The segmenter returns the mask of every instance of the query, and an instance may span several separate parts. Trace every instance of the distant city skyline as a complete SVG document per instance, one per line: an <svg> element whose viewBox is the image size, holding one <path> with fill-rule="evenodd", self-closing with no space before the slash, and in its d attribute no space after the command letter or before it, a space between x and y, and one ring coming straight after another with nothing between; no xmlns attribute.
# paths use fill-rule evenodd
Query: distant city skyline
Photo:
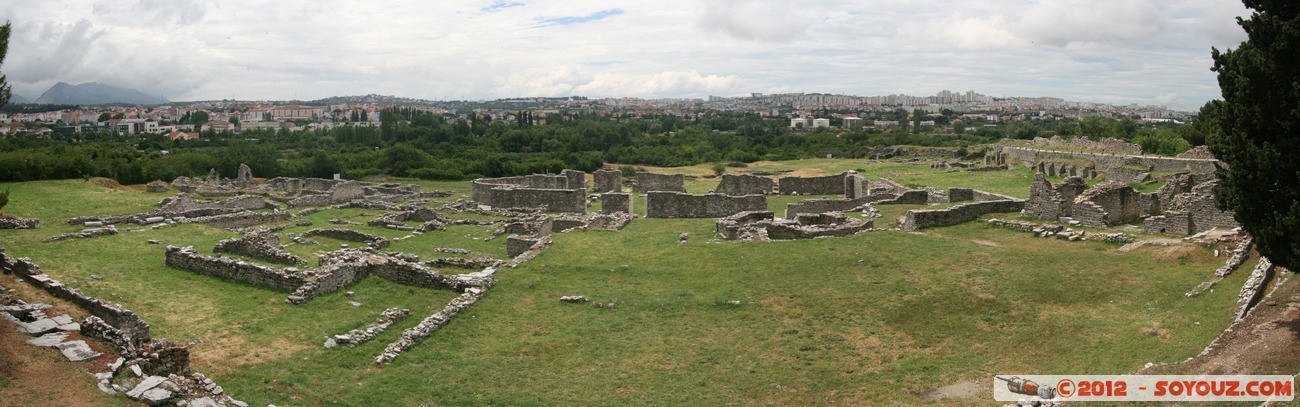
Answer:
<svg viewBox="0 0 1300 407"><path fill-rule="evenodd" d="M1210 61L1210 47L1233 48L1246 37L1234 19L1248 13L1238 0L1189 0L1171 4L1147 0L927 2L901 0L892 2L717 0L572 2L495 0L457 3L393 2L358 7L356 3L323 1L309 3L237 1L210 4L194 1L139 0L134 2L54 1L0 4L0 18L14 23L8 58L0 69L18 94L33 100L55 83L99 82L136 89L176 101L213 100L308 100L335 96L381 94L432 100L488 100L504 98L569 96L663 98L737 97L757 93L822 93L865 96L899 94L929 96L942 89L976 90L991 96L1053 97L1082 102L1153 105L1193 111L1220 94Z"/></svg>

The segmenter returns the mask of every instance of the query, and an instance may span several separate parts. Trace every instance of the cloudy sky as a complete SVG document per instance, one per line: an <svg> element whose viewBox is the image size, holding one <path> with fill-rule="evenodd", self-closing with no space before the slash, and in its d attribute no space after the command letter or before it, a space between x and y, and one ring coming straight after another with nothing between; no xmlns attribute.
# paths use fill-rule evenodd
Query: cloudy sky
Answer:
<svg viewBox="0 0 1300 407"><path fill-rule="evenodd" d="M526 96L653 97L737 96L750 93L819 92L864 95L906 94L931 95L941 90L974 91L995 96L1055 96L1077 101L1154 104L1191 111L1220 95L1209 58L1211 46L1230 49L1245 38L1234 17L1248 14L1239 0L984 0L980 1L856 0L626 0L592 1L518 0L444 1L221 1L155 0L74 1L43 0L0 3L0 17L13 23L9 54L0 68L18 94L33 99L57 82L98 82L133 88L179 101L221 99L306 99L372 93L430 99L489 99Z"/></svg>

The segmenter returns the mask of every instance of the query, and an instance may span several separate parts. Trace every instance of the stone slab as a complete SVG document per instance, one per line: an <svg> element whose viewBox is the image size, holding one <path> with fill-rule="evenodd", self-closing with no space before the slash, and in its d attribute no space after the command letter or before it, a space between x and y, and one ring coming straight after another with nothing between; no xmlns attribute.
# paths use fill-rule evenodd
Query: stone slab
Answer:
<svg viewBox="0 0 1300 407"><path fill-rule="evenodd" d="M18 330L32 335L41 335L58 329L59 324L52 320L53 319L44 318L29 322L24 322L19 324Z"/></svg>
<svg viewBox="0 0 1300 407"><path fill-rule="evenodd" d="M76 362L90 360L103 355L90 348L84 340L77 340L75 341L65 342L56 346L67 359Z"/></svg>
<svg viewBox="0 0 1300 407"><path fill-rule="evenodd" d="M25 341L29 344L41 347L55 347L65 341L68 335L66 332L53 332Z"/></svg>
<svg viewBox="0 0 1300 407"><path fill-rule="evenodd" d="M142 381L131 390L127 392L127 397L134 399L139 399L145 392L154 388L166 381L166 378L159 376L149 376Z"/></svg>

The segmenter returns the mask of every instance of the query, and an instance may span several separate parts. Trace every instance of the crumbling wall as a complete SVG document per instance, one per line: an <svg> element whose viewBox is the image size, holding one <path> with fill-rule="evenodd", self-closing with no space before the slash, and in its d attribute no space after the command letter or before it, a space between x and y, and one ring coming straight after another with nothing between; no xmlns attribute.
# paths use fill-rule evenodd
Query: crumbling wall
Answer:
<svg viewBox="0 0 1300 407"><path fill-rule="evenodd" d="M870 194L869 184L865 178L855 172L849 172L844 179L845 197L848 199L854 199L866 197Z"/></svg>
<svg viewBox="0 0 1300 407"><path fill-rule="evenodd" d="M975 199L974 190L967 188L948 188L948 198L949 202L955 202L974 201Z"/></svg>
<svg viewBox="0 0 1300 407"><path fill-rule="evenodd" d="M1197 184L1184 193L1179 193L1191 180L1187 177L1178 177L1157 192L1158 196L1171 196L1169 202L1162 202L1163 215L1149 217L1144 221L1143 230L1150 233L1163 233L1189 235L1213 229L1217 227L1228 228L1239 227L1232 212L1220 210L1215 204L1213 192L1218 182L1212 179Z"/></svg>
<svg viewBox="0 0 1300 407"><path fill-rule="evenodd" d="M3 217L0 217L0 230L7 229L37 229L41 220L34 218Z"/></svg>
<svg viewBox="0 0 1300 407"><path fill-rule="evenodd" d="M560 172L562 176L566 177L566 185L561 189L577 189L586 190L586 172L569 169L565 169Z"/></svg>
<svg viewBox="0 0 1300 407"><path fill-rule="evenodd" d="M685 178L683 174L662 174L646 172L638 172L636 175L636 183L634 191L638 193L659 192L679 192L684 193L686 190L684 184Z"/></svg>
<svg viewBox="0 0 1300 407"><path fill-rule="evenodd" d="M758 176L747 174L723 174L719 185L715 188L714 193L726 195L764 195L771 194L773 190L773 182L771 178Z"/></svg>
<svg viewBox="0 0 1300 407"><path fill-rule="evenodd" d="M508 236L506 242L507 256L514 258L527 252L535 245L542 241L542 238L538 238L515 236Z"/></svg>
<svg viewBox="0 0 1300 407"><path fill-rule="evenodd" d="M1073 204L1075 198L1083 193L1088 187L1087 183L1080 177L1068 177L1063 180L1060 185L1054 186L1046 179L1044 173L1038 171L1030 187L1030 195L1025 204L1025 208L1020 215L1044 219L1057 219L1064 216L1072 216Z"/></svg>
<svg viewBox="0 0 1300 407"><path fill-rule="evenodd" d="M778 179L778 189L780 194L785 195L816 195L845 194L845 179L848 173L840 173L842 174L818 177L782 177Z"/></svg>
<svg viewBox="0 0 1300 407"><path fill-rule="evenodd" d="M389 344L377 359L376 363L387 363L392 361L400 354L421 343L439 329L447 324L458 312L472 305L486 292L478 288L471 288L452 300L440 311L422 320L418 325L403 332L399 340Z"/></svg>
<svg viewBox="0 0 1300 407"><path fill-rule="evenodd" d="M712 218L723 217L746 211L767 210L766 195L731 196L716 194L695 195L675 192L652 192L646 195L646 216L653 218Z"/></svg>
<svg viewBox="0 0 1300 407"><path fill-rule="evenodd" d="M967 203L943 209L923 210L909 210L906 214L902 227L902 231L913 231L925 228L953 225L972 221L983 215L990 213L1018 212L1025 208L1025 202L1016 200L1005 200L1003 201L991 201Z"/></svg>
<svg viewBox="0 0 1300 407"><path fill-rule="evenodd" d="M593 173L593 184L592 193L621 192L623 186L622 175L621 171L613 169L601 169Z"/></svg>
<svg viewBox="0 0 1300 407"><path fill-rule="evenodd" d="M857 210L868 204L893 199L897 197L890 195L874 195L855 199L807 199L796 202L788 203L786 207L785 218L792 219L804 213L845 212Z"/></svg>
<svg viewBox="0 0 1300 407"><path fill-rule="evenodd" d="M930 200L928 191L924 190L908 190L895 197L879 201L877 205L907 204L914 205L927 204Z"/></svg>
<svg viewBox="0 0 1300 407"><path fill-rule="evenodd" d="M911 190L911 189L888 178L883 178L869 183L869 195L900 195Z"/></svg>
<svg viewBox="0 0 1300 407"><path fill-rule="evenodd" d="M807 214L801 214L792 219L775 220L771 211L746 211L730 216L718 219L715 225L718 235L725 240L755 241L809 239L824 237L838 237L849 236L873 229L874 221L849 218L838 212Z"/></svg>
<svg viewBox="0 0 1300 407"><path fill-rule="evenodd" d="M1140 194L1127 185L1111 181L1107 181L1093 187L1077 197L1071 207L1071 216L1085 226L1097 227L1114 226L1136 221L1141 217Z"/></svg>
<svg viewBox="0 0 1300 407"><path fill-rule="evenodd" d="M282 270L224 257L211 257L200 254L191 246L184 247L166 246L165 264L169 267L225 279L242 282L262 287L291 292L307 282L301 273L292 273Z"/></svg>
<svg viewBox="0 0 1300 407"><path fill-rule="evenodd" d="M499 187L490 190L488 194L489 198L487 205L494 207L509 208L529 208L540 207L546 212L585 213L586 209L585 192L580 189L544 189Z"/></svg>
<svg viewBox="0 0 1300 407"><path fill-rule="evenodd" d="M46 292L55 297L69 302L114 326L129 338L149 338L149 325L133 312L118 305L85 295L78 290L67 286L49 276L38 266L28 258L12 258L8 256L3 247L0 247L0 269L7 274L15 274L30 284Z"/></svg>
<svg viewBox="0 0 1300 407"><path fill-rule="evenodd" d="M284 250L278 235L268 232L270 231L258 231L246 232L242 237L223 240L217 243L213 249L214 254L228 253L246 256L274 263L293 265L305 263L302 259Z"/></svg>
<svg viewBox="0 0 1300 407"><path fill-rule="evenodd" d="M633 214L633 198L632 194L607 192L600 195L601 204L601 214L607 214L622 213Z"/></svg>
<svg viewBox="0 0 1300 407"><path fill-rule="evenodd" d="M267 223L286 220L290 218L291 214L289 212L281 210L276 210L272 212L255 212L247 211L221 215L206 216L184 219L181 223L198 223L225 229L238 228Z"/></svg>
<svg viewBox="0 0 1300 407"><path fill-rule="evenodd" d="M1207 159L1173 158L1169 157L1105 154L1082 152L1056 151L1042 150L1028 147L1006 146L993 146L986 154L994 157L990 161L1004 163L1018 161L1024 165L1032 165L1041 161L1056 160L1060 161L1081 159L1091 161L1094 168L1108 168L1119 165L1136 165L1147 166L1154 171L1169 172L1187 172L1203 174L1213 174L1219 160Z"/></svg>
<svg viewBox="0 0 1300 407"><path fill-rule="evenodd" d="M388 246L390 242L387 238L349 229L327 228L316 228L305 232L300 236L304 238L317 235L321 235L336 239L366 243L371 247L375 249L380 249Z"/></svg>

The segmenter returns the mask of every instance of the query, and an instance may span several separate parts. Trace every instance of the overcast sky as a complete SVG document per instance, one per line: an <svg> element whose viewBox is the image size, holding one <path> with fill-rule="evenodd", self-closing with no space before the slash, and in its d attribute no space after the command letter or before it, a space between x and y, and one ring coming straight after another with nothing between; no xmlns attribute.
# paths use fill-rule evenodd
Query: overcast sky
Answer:
<svg viewBox="0 0 1300 407"><path fill-rule="evenodd" d="M1238 0L1043 0L924 1L639 0L587 1L522 0L446 1L185 1L181 0L89 1L4 1L0 15L14 24L8 55L0 69L18 94L34 99L55 83L99 82L133 88L179 101L220 99L263 100L309 99L371 93L429 99L490 99L527 96L652 97L736 96L751 93L818 92L860 95L931 95L941 90L974 91L995 96L1054 96L1076 101L1153 104L1189 111L1221 95L1211 67L1210 47L1233 48L1246 37L1234 19L1248 13Z"/></svg>

